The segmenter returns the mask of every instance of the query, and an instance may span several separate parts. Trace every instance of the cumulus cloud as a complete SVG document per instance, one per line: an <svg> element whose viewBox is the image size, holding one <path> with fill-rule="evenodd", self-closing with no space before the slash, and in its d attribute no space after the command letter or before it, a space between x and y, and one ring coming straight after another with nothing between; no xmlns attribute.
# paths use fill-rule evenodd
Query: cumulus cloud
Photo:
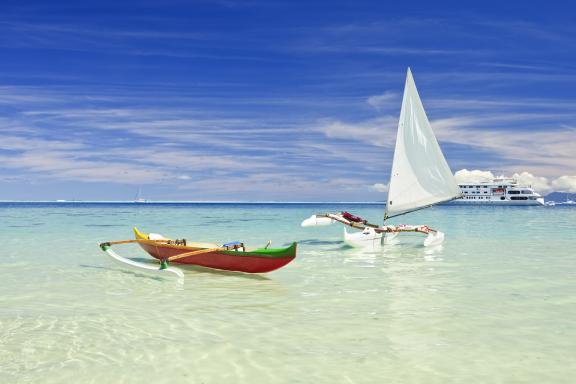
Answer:
<svg viewBox="0 0 576 384"><path fill-rule="evenodd" d="M378 192L387 192L389 188L389 184L375 183L377 184L373 184L370 188Z"/></svg>
<svg viewBox="0 0 576 384"><path fill-rule="evenodd" d="M474 183L490 181L496 177L491 171L471 170L463 169L458 171L454 174L455 178L458 183Z"/></svg>
<svg viewBox="0 0 576 384"><path fill-rule="evenodd" d="M526 185L530 186L539 193L544 194L548 194L554 190L549 181L546 177L539 177L532 174L528 172L522 172L520 173L516 173L512 175L512 178L516 179L520 185Z"/></svg>
<svg viewBox="0 0 576 384"><path fill-rule="evenodd" d="M555 191L562 192L576 192L576 176L561 176L555 179L551 180L545 177L537 176L525 171L519 173L515 173L511 176L506 176L502 175L496 176L489 171L461 169L455 173L455 177L458 183L474 183L490 181L495 178L511 178L516 179L519 185L530 186L536 191L544 195Z"/></svg>
<svg viewBox="0 0 576 384"><path fill-rule="evenodd" d="M564 192L576 193L576 176L562 176L552 181L552 186L555 191Z"/></svg>

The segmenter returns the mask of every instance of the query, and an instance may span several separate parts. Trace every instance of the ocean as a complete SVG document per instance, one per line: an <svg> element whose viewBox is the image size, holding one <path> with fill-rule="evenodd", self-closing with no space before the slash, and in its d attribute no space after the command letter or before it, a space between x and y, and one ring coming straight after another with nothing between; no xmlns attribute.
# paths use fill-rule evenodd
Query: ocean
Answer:
<svg viewBox="0 0 576 384"><path fill-rule="evenodd" d="M447 233L443 246L427 249L412 241L378 250L359 250L346 247L342 240L342 226L302 228L300 222L314 213L346 210L377 223L382 221L383 204L164 204L0 203L0 237L3 247L0 257L0 383L429 383L574 383L576 371L576 207L534 207L438 206L401 217L392 223L426 224ZM264 246L269 239L274 247L299 242L298 257L284 268L262 276L204 270L186 271L185 282L124 269L99 249L98 242L132 238L132 226L169 237L221 243L239 240L250 246ZM150 258L134 244L114 247L120 255L140 260Z"/></svg>

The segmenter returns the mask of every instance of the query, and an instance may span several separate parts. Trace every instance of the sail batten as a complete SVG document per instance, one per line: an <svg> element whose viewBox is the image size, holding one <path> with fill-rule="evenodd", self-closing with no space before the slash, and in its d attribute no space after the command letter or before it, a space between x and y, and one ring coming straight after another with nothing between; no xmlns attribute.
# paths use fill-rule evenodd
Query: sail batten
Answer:
<svg viewBox="0 0 576 384"><path fill-rule="evenodd" d="M410 69L408 69L398 127L396 143L390 181L385 218L396 216L460 197L461 192L446 161L430 125L414 82Z"/></svg>

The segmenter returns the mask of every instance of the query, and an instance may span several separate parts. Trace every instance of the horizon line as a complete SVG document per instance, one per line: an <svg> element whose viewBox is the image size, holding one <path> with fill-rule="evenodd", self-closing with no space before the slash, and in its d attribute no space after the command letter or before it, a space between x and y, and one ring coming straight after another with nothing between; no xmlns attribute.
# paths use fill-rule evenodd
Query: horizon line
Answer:
<svg viewBox="0 0 576 384"><path fill-rule="evenodd" d="M124 200L0 200L0 203L52 203L67 204L71 203L118 204L179 204L234 204L386 204L386 201L252 201L240 200L236 201L232 200L216 200L212 201L200 200L148 200L144 201Z"/></svg>

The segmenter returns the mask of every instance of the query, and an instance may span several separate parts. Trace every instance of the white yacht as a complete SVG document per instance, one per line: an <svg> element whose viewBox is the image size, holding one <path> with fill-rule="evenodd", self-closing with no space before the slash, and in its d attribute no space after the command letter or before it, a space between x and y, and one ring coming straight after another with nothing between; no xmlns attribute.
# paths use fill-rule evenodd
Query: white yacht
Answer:
<svg viewBox="0 0 576 384"><path fill-rule="evenodd" d="M452 201L451 204L478 204L501 205L530 205L535 206L540 205L544 205L544 198L539 194L530 186L523 186L518 184L516 179L501 178L486 182L458 184L463 194L463 198Z"/></svg>

